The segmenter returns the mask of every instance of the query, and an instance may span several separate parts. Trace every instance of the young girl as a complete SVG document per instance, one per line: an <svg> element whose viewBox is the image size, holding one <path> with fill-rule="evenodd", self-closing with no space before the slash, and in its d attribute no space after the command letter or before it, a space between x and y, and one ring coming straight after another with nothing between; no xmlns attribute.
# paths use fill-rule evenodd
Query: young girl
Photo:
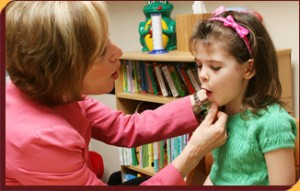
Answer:
<svg viewBox="0 0 300 191"><path fill-rule="evenodd" d="M204 184L210 185L289 185L295 182L294 144L296 133L296 124L294 120L282 106L280 99L281 93L281 85L278 76L276 53L273 43L265 27L255 15L249 12L225 11L197 25L190 41L190 49L198 66L198 72L202 87L208 91L209 100L217 103L228 114L227 129L229 136L228 141L222 146L216 149L212 153L214 160L210 174Z"/></svg>

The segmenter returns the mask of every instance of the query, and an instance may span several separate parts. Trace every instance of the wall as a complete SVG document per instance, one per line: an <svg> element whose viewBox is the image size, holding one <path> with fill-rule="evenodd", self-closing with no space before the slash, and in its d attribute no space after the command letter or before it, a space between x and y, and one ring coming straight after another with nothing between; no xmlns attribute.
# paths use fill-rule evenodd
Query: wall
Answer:
<svg viewBox="0 0 300 191"><path fill-rule="evenodd" d="M260 13L263 17L266 26L269 31L272 38L277 49L284 48L292 48L292 59L294 82L294 99L295 115L299 118L299 1L207 1L205 3L207 12L211 12L220 5L223 5L227 7L245 7L250 8ZM138 30L139 22L144 21L145 18L142 11L143 7L146 3L146 1L108 1L107 5L110 12L110 38L121 47L124 52L129 51L137 51L141 50L141 46L139 42L139 35ZM91 149L97 151L103 155L106 168L103 180L106 181L111 173L120 169L118 155L118 148L113 146L106 145L97 141L92 141L91 145ZM175 19L174 15L181 14L191 14L193 1L169 1L174 4L174 9L171 16ZM115 99L114 95L102 95L95 97L115 109Z"/></svg>

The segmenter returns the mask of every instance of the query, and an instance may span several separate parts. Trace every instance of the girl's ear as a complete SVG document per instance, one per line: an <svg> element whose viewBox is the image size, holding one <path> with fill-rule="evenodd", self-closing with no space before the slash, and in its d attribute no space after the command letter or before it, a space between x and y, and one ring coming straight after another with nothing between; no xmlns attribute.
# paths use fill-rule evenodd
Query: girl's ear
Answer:
<svg viewBox="0 0 300 191"><path fill-rule="evenodd" d="M249 59L244 65L244 78L249 80L250 79L254 76L255 76L256 72L254 66L254 61L253 59Z"/></svg>

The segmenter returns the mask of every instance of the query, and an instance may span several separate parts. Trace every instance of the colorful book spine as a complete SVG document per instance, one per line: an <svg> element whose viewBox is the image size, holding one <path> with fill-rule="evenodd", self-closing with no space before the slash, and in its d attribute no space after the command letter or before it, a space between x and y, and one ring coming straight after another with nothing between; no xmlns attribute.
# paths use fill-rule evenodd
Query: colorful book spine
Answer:
<svg viewBox="0 0 300 191"><path fill-rule="evenodd" d="M153 153L153 143L149 143L148 146L148 165L149 167L153 167L154 160Z"/></svg>
<svg viewBox="0 0 300 191"><path fill-rule="evenodd" d="M168 84L172 93L173 97L178 97L179 95L179 94L175 86L175 84L171 76L170 72L168 68L168 65L166 65L162 67L162 70Z"/></svg>
<svg viewBox="0 0 300 191"><path fill-rule="evenodd" d="M196 91L199 91L201 86L200 83L198 83L199 80L197 76L195 78L195 70L197 73L197 69L189 68L186 70L189 77Z"/></svg>
<svg viewBox="0 0 300 191"><path fill-rule="evenodd" d="M146 71L147 81L148 86L149 90L148 88L148 93L154 94L154 91L153 86L151 80L149 69L150 71L149 67L150 69L150 67L148 62L145 63L146 70L144 71Z"/></svg>
<svg viewBox="0 0 300 191"><path fill-rule="evenodd" d="M130 148L131 152L132 164L133 166L137 166L138 165L138 161L136 153L136 148Z"/></svg>
<svg viewBox="0 0 300 191"><path fill-rule="evenodd" d="M148 69L150 80L153 90L153 94L158 95L160 95L160 90L156 81L157 81L156 75L154 74L154 70L153 63L148 63Z"/></svg>
<svg viewBox="0 0 300 191"><path fill-rule="evenodd" d="M179 94L179 96L183 97L184 96L186 95L181 83L177 73L175 69L174 65L170 65L168 68L170 72L170 74L174 82L175 87L177 90Z"/></svg>
<svg viewBox="0 0 300 191"><path fill-rule="evenodd" d="M141 93L142 91L142 83L141 74L141 70L140 65L138 61L135 62L136 68L136 72L137 70L136 74L136 78L138 93Z"/></svg>
<svg viewBox="0 0 300 191"><path fill-rule="evenodd" d="M168 162L167 164L167 145L166 140L162 140L161 142L160 140L159 149L160 147L159 152L159 169L161 169L166 166L167 166Z"/></svg>
<svg viewBox="0 0 300 191"><path fill-rule="evenodd" d="M128 92L128 88L127 75L127 65L125 59L122 63L121 67L122 71L122 75L123 73L122 77L123 81L122 79L123 83L123 92Z"/></svg>
<svg viewBox="0 0 300 191"><path fill-rule="evenodd" d="M172 161L172 155L171 142L171 138L167 139L167 162L169 165Z"/></svg>
<svg viewBox="0 0 300 191"><path fill-rule="evenodd" d="M190 79L189 78L187 73L185 69L185 67L183 63L180 63L176 65L176 68L178 72L180 75L181 79L185 86L189 94L191 94L195 93L195 90Z"/></svg>
<svg viewBox="0 0 300 191"><path fill-rule="evenodd" d="M144 145L142 145L142 168L148 167L149 165L149 157L148 148L148 144Z"/></svg>
<svg viewBox="0 0 300 191"><path fill-rule="evenodd" d="M147 93L148 91L148 85L146 71L146 66L144 62L143 61L139 61L140 74L141 80L141 93Z"/></svg>
<svg viewBox="0 0 300 191"><path fill-rule="evenodd" d="M159 168L159 147L160 149L159 144L159 142L154 142L153 145L153 153L154 163L154 167L153 165L154 172L158 172Z"/></svg>
<svg viewBox="0 0 300 191"><path fill-rule="evenodd" d="M133 93L133 87L134 89L133 85L132 72L132 65L130 60L127 60L126 65L127 65L126 69L127 67L127 79L128 91L129 93Z"/></svg>
<svg viewBox="0 0 300 191"><path fill-rule="evenodd" d="M163 96L165 97L169 96L168 90L167 89L166 84L163 78L161 67L162 66L156 65L154 68L158 81L161 91Z"/></svg>

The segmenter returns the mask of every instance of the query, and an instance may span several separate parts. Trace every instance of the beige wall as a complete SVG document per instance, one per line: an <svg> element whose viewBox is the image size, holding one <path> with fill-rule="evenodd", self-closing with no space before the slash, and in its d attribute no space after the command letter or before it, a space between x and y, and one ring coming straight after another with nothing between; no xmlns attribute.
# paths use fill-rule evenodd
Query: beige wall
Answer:
<svg viewBox="0 0 300 191"><path fill-rule="evenodd" d="M292 59L294 82L294 100L295 114L299 119L299 37L299 1L207 1L205 3L207 12L211 12L220 5L223 5L227 7L245 7L253 9L261 14L277 49L284 48L292 48ZM139 38L138 27L140 22L145 20L142 10L146 2L147 1L109 1L107 3L110 14L110 19L111 23L110 29L111 39L122 48L124 52L141 50L141 46L139 42ZM118 151L117 147L108 146L97 141L93 141L91 145L91 149L95 150L103 155L105 164L105 172L103 180L107 181L108 177L111 173L120 169L118 155ZM193 1L170 1L175 6L171 16L174 18L174 15L181 14L191 14ZM104 95L96 97L113 108L115 108L115 97L112 95Z"/></svg>

